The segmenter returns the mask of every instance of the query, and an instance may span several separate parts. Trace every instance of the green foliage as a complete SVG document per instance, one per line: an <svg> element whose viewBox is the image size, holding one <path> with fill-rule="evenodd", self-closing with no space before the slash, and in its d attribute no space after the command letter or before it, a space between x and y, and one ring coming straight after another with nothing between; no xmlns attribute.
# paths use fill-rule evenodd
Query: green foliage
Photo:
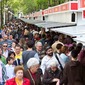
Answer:
<svg viewBox="0 0 85 85"><path fill-rule="evenodd" d="M60 4L66 1L67 0L5 0L5 4L7 4L10 8L10 9L14 10L15 13L17 13L21 11L22 12L25 14L31 13L37 11L41 10L42 9L46 9L46 8Z"/></svg>

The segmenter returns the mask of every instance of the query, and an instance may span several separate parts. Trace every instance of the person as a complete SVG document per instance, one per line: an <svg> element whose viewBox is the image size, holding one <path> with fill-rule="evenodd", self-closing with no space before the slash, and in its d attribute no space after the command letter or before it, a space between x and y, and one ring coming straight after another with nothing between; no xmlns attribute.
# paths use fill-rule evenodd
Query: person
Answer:
<svg viewBox="0 0 85 85"><path fill-rule="evenodd" d="M15 52L11 51L10 51L8 55L8 57L14 58L13 59L13 65L17 66L20 65L21 65L20 59L15 59Z"/></svg>
<svg viewBox="0 0 85 85"><path fill-rule="evenodd" d="M85 48L83 48L80 52L78 56L78 59L80 62L81 63L85 66Z"/></svg>
<svg viewBox="0 0 85 85"><path fill-rule="evenodd" d="M46 71L45 69L45 73L43 77L43 81L42 79L44 85L59 85L60 83L61 72L58 68L58 66L57 62L52 61L50 64L50 69L49 67Z"/></svg>
<svg viewBox="0 0 85 85"><path fill-rule="evenodd" d="M57 52L56 46L58 45L56 44L60 44L65 45L63 43L64 39L64 35L60 34L57 41L55 41L52 45L53 51L56 52Z"/></svg>
<svg viewBox="0 0 85 85"><path fill-rule="evenodd" d="M7 60L7 64L5 65L7 74L7 79L10 79L14 77L15 76L14 73L14 68L15 66L13 64L13 58L11 57L9 57L5 60Z"/></svg>
<svg viewBox="0 0 85 85"><path fill-rule="evenodd" d="M5 85L31 85L30 82L30 80L23 77L24 68L21 66L16 66L14 70L15 76L15 77L6 81Z"/></svg>
<svg viewBox="0 0 85 85"><path fill-rule="evenodd" d="M39 64L39 60L35 58L31 58L27 61L27 65L28 69L24 71L24 77L30 79L31 85L41 85L41 78L39 72L38 74Z"/></svg>
<svg viewBox="0 0 85 85"><path fill-rule="evenodd" d="M7 75L6 77L7 73L6 75L6 69L4 64L1 60L1 55L0 57L0 68L1 66L0 73L1 71L0 76L0 85L4 85L4 84L7 79Z"/></svg>
<svg viewBox="0 0 85 85"><path fill-rule="evenodd" d="M8 39L8 35L5 34L3 38L3 42L2 40L1 45L3 45L3 43L8 43L8 48L10 48L12 44L12 41Z"/></svg>
<svg viewBox="0 0 85 85"><path fill-rule="evenodd" d="M8 44L7 43L3 43L2 48L3 55L6 59L8 56L9 51L8 48Z"/></svg>
<svg viewBox="0 0 85 85"><path fill-rule="evenodd" d="M2 83L2 67L0 63L0 85L4 85Z"/></svg>
<svg viewBox="0 0 85 85"><path fill-rule="evenodd" d="M15 59L21 59L22 57L21 46L20 45L16 45L15 48Z"/></svg>
<svg viewBox="0 0 85 85"><path fill-rule="evenodd" d="M15 53L15 48L17 43L15 42L17 41L13 41L12 44L11 51L14 51Z"/></svg>
<svg viewBox="0 0 85 85"><path fill-rule="evenodd" d="M2 54L2 49L0 47L0 52L1 60L5 65L6 63L6 59Z"/></svg>
<svg viewBox="0 0 85 85"><path fill-rule="evenodd" d="M61 57L65 64L70 61L70 59L67 55L68 51L68 47L66 46L62 46L61 51L60 57Z"/></svg>
<svg viewBox="0 0 85 85"><path fill-rule="evenodd" d="M29 59L34 57L38 59L39 61L39 57L37 53L37 52L32 49L34 45L34 42L31 40L29 40L27 44L28 49L22 53L22 62L25 69L27 69L27 62Z"/></svg>
<svg viewBox="0 0 85 85"><path fill-rule="evenodd" d="M50 63L53 61L55 61L59 64L58 67L60 70L61 68L60 69L60 64L58 60L59 59L61 62L61 58L55 55L53 52L53 50L51 46L47 46L45 52L46 50L46 54L43 58L41 62L41 66L39 67L43 70L42 71L44 75L45 70L49 68L50 67ZM64 66L62 61L62 63L63 68ZM58 57L58 59L56 58Z"/></svg>
<svg viewBox="0 0 85 85"><path fill-rule="evenodd" d="M45 52L44 52L42 43L41 42L37 42L35 45L36 51L37 52L40 59L41 59L45 56Z"/></svg>
<svg viewBox="0 0 85 85"><path fill-rule="evenodd" d="M72 57L71 61L66 64L63 71L63 78L60 84L61 85L65 84L66 85L85 85L85 67L79 62L77 56L78 58L78 51L74 49L73 51L72 49L71 56Z"/></svg>

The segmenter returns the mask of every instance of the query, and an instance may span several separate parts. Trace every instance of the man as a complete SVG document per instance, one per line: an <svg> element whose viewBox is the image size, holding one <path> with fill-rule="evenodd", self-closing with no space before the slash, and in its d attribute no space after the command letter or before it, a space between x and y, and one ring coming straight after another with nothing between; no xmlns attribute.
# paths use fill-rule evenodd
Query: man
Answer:
<svg viewBox="0 0 85 85"><path fill-rule="evenodd" d="M40 59L42 59L45 55L45 51L43 49L42 43L41 42L37 42L35 45L36 49L36 53L37 52Z"/></svg>
<svg viewBox="0 0 85 85"><path fill-rule="evenodd" d="M1 45L4 43L8 43L8 45L9 49L12 45L12 41L8 39L8 35L4 35L3 38L3 42L2 40Z"/></svg>
<svg viewBox="0 0 85 85"><path fill-rule="evenodd" d="M3 51L3 55L6 59L8 56L9 51L8 48L8 44L7 43L3 43L2 47L3 49L2 53Z"/></svg>
<svg viewBox="0 0 85 85"><path fill-rule="evenodd" d="M85 85L85 69L84 71L85 67L84 68L80 62L79 62L77 58L78 54L78 51L77 50L73 50L71 53L71 57L72 57L71 61L66 64L63 72L63 80L62 80L60 85L64 85L62 84L67 85Z"/></svg>
<svg viewBox="0 0 85 85"><path fill-rule="evenodd" d="M22 53L22 62L25 69L27 69L27 62L29 59L34 57L38 59L39 61L39 57L37 53L35 53L37 52L32 50L32 49L34 45L34 42L31 40L29 40L27 44L28 49Z"/></svg>
<svg viewBox="0 0 85 85"><path fill-rule="evenodd" d="M53 52L52 47L48 46L46 48L46 56L44 56L41 63L41 67L39 67L43 70L42 71L44 75L45 70L50 67L50 63L53 61L56 61L59 67L60 70L60 64L59 62L60 61L61 62L61 58L57 56L59 60L58 62L58 60L57 60L56 56ZM63 63L60 63L62 64L63 67Z"/></svg>
<svg viewBox="0 0 85 85"><path fill-rule="evenodd" d="M15 59L21 59L22 58L22 54L20 45L16 45L15 48Z"/></svg>

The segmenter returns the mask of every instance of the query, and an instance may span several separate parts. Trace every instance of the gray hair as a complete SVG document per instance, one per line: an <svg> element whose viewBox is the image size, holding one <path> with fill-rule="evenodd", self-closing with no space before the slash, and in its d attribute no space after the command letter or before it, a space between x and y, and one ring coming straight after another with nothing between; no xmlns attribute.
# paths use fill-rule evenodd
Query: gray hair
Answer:
<svg viewBox="0 0 85 85"><path fill-rule="evenodd" d="M30 58L27 62L27 67L30 68L32 66L39 64L39 60L35 58Z"/></svg>
<svg viewBox="0 0 85 85"><path fill-rule="evenodd" d="M52 66L53 67L57 67L58 65L57 61L52 61L50 64L50 68Z"/></svg>
<svg viewBox="0 0 85 85"><path fill-rule="evenodd" d="M36 48L38 45L42 45L42 43L41 42L37 42L35 45Z"/></svg>

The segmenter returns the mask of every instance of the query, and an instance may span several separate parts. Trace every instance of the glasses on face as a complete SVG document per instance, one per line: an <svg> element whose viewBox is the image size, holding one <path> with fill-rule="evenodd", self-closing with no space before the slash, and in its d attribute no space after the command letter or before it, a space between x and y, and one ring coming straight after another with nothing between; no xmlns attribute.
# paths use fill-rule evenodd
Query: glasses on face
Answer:
<svg viewBox="0 0 85 85"><path fill-rule="evenodd" d="M3 47L7 47L7 45L3 45Z"/></svg>

